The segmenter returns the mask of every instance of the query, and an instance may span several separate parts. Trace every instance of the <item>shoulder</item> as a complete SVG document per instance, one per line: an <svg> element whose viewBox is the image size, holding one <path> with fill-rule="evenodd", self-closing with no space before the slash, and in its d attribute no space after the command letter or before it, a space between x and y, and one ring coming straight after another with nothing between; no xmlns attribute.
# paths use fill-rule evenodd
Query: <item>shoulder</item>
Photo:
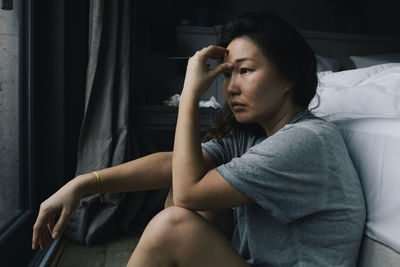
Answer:
<svg viewBox="0 0 400 267"><path fill-rule="evenodd" d="M331 140L337 138L341 138L340 132L336 125L321 118L315 116L312 118L300 121L294 124L288 124L283 127L279 132L278 130L279 135L276 136L279 138L286 138L295 137L297 141L300 139L305 141L310 140L323 142Z"/></svg>
<svg viewBox="0 0 400 267"><path fill-rule="evenodd" d="M291 124L286 125L273 135L267 138L252 148L251 150L260 152L265 151L265 153L271 153L288 156L289 157L300 157L311 154L316 157L321 156L327 152L327 143L336 142L340 136L340 132L334 124L316 117L311 119L304 120Z"/></svg>

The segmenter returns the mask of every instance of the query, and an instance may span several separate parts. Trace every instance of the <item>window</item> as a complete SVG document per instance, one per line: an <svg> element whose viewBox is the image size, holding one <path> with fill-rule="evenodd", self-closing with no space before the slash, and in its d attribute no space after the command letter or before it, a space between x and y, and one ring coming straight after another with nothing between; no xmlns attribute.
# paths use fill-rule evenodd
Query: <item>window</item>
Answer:
<svg viewBox="0 0 400 267"><path fill-rule="evenodd" d="M32 122L31 71L31 25L30 21L31 15L31 0L13 0L11 1L1 1L0 16L0 170L0 257L4 266L26 266L33 259L39 260L45 254L41 252L32 252L30 243L35 212L33 210L32 199L33 195L31 163L32 153Z"/></svg>
<svg viewBox="0 0 400 267"><path fill-rule="evenodd" d="M3 214L7 215L0 227L0 252L1 266L37 266L42 259L47 260L51 258L59 243L54 241L47 251L32 251L31 246L32 229L41 203L73 177L75 171L76 149L82 115L86 74L89 2L76 0L0 0L0 82L0 107L0 161L1 167L0 186L11 182L16 189L12 192L6 188L0 192L0 198L2 202L0 218L3 219ZM10 48L15 53L5 53L3 35L7 23L5 19L15 13L17 17L13 17L18 34L12 36L19 41ZM19 85L14 85L13 105L5 97L5 83L12 81ZM9 107L7 111L13 119L15 134L3 134L11 130L3 112L5 105ZM6 10L1 8L7 2L13 5L12 9ZM12 170L7 175L3 170L4 165ZM14 152L4 152L6 146ZM5 64L6 57L11 55L11 59Z"/></svg>
<svg viewBox="0 0 400 267"><path fill-rule="evenodd" d="M21 185L19 177L20 165L20 153L21 145L20 138L21 122L20 118L21 96L19 89L20 82L19 77L19 73L20 59L19 55L20 33L20 12L19 5L10 10L4 9L0 9L0 105L0 201L0 229L4 229L13 219L22 213L22 204L20 200L22 196L20 189Z"/></svg>

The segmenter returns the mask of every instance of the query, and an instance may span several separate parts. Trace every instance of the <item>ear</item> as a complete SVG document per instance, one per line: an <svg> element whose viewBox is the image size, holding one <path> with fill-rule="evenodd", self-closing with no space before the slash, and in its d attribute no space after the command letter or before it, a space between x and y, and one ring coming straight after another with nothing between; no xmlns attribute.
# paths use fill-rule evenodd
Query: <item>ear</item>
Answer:
<svg viewBox="0 0 400 267"><path fill-rule="evenodd" d="M291 80L290 79L286 79L283 85L283 89L284 93L286 93L290 91L293 87L295 83Z"/></svg>

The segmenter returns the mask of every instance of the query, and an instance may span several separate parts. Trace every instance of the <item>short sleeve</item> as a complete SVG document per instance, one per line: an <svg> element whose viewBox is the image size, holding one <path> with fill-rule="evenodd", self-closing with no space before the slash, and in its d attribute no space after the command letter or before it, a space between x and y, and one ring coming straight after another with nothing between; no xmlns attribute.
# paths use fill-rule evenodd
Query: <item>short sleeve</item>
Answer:
<svg viewBox="0 0 400 267"><path fill-rule="evenodd" d="M326 200L326 184L328 177L325 150L319 136L311 130L305 127L292 125L283 129L251 148L240 157L235 157L230 161L216 168L217 172L236 189L253 200L258 205L262 207L276 219L284 223L288 223L297 219L324 209Z"/></svg>
<svg viewBox="0 0 400 267"><path fill-rule="evenodd" d="M232 149L232 146L234 146L234 140L232 136L225 138L220 142L216 139L213 139L205 143L202 143L202 149L204 149L208 154L216 166L218 166L225 163L230 161L234 156L234 153Z"/></svg>
<svg viewBox="0 0 400 267"><path fill-rule="evenodd" d="M230 161L235 157L239 157L246 152L253 146L266 138L266 136L259 136L255 134L250 130L246 129L236 129L233 134L226 137L219 141L217 139L213 139L209 141L202 144L202 148L206 151L213 161L216 166L226 163Z"/></svg>

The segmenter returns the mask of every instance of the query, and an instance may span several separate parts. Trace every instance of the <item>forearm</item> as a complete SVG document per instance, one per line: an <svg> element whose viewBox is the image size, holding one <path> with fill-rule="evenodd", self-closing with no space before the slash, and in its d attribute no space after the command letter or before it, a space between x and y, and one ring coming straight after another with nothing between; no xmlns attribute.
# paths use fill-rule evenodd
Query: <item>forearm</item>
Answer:
<svg viewBox="0 0 400 267"><path fill-rule="evenodd" d="M225 56L228 51L226 48L218 46L209 46L197 52L188 60L184 84L180 99L177 124L175 134L172 169L174 198L182 194L188 195L193 187L203 178L207 171L206 163L202 155L200 142L199 125L199 103L201 95L209 89L212 83L218 75L226 71L230 70L234 67L232 63L227 63L221 64L210 70L206 60L211 59L215 59Z"/></svg>
<svg viewBox="0 0 400 267"><path fill-rule="evenodd" d="M99 170L98 171L101 181L102 193L106 193L125 192L150 190L170 187L172 182L172 152L160 152L112 167ZM86 174L80 175L69 182L74 183L82 195L94 193L98 193L98 189L95 175L91 172Z"/></svg>
<svg viewBox="0 0 400 267"><path fill-rule="evenodd" d="M195 95L188 93L186 95L183 89L178 115L178 119L176 128L174 146L172 166L173 180L174 198L180 198L184 194L188 194L190 188L194 185L204 176L208 169L202 155L199 130L199 111L198 104L199 100Z"/></svg>

